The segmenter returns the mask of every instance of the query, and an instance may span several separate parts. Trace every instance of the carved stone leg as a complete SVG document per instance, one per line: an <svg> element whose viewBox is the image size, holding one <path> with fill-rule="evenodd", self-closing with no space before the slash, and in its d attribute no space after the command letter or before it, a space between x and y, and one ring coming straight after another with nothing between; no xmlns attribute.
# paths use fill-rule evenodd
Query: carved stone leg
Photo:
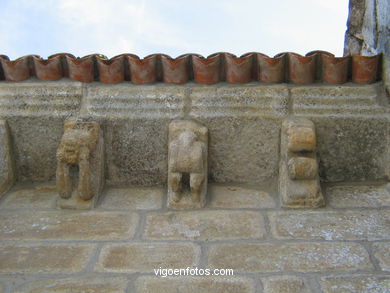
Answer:
<svg viewBox="0 0 390 293"><path fill-rule="evenodd" d="M173 172L169 174L168 183L172 192L172 199L173 201L178 202L180 199L181 183L182 177L182 173L179 173Z"/></svg>
<svg viewBox="0 0 390 293"><path fill-rule="evenodd" d="M89 162L89 151L88 149L84 147L80 152L79 169L79 180L78 189L79 197L84 200L90 200L93 196L93 195L91 187L91 172Z"/></svg>
<svg viewBox="0 0 390 293"><path fill-rule="evenodd" d="M195 173L191 173L190 176L191 198L192 197L193 202L200 202L200 195L202 190L204 179L204 174Z"/></svg>
<svg viewBox="0 0 390 293"><path fill-rule="evenodd" d="M14 170L12 154L12 148L10 135L8 126L6 120L0 120L0 196L6 192L13 184L14 180Z"/></svg>
<svg viewBox="0 0 390 293"><path fill-rule="evenodd" d="M57 181L56 179L57 190L59 194L60 197L66 199L70 198L72 193L72 189L71 182L69 174L69 168L68 164L61 162L59 162L57 166L56 175Z"/></svg>

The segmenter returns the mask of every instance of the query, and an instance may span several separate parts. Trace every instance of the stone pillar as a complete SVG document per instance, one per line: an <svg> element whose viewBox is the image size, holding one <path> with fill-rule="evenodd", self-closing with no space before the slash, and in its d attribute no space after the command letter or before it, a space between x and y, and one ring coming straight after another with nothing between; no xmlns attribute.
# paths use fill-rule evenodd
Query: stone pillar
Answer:
<svg viewBox="0 0 390 293"><path fill-rule="evenodd" d="M57 162L56 181L59 198L57 202L58 207L62 208L77 209L89 209L93 208L103 187L104 181L104 151L103 132L98 123L94 122L70 121L65 121L64 126L64 133L57 151Z"/></svg>
<svg viewBox="0 0 390 293"><path fill-rule="evenodd" d="M181 120L177 120L170 123L169 128L169 141L168 164L168 207L178 209L199 208L204 207L206 202L207 184L207 168L208 132L207 128L193 121Z"/></svg>
<svg viewBox="0 0 390 293"><path fill-rule="evenodd" d="M12 153L12 147L10 135L8 126L6 120L0 120L0 196L6 192L13 184L14 180L14 171Z"/></svg>
<svg viewBox="0 0 390 293"><path fill-rule="evenodd" d="M281 157L279 171L279 191L283 207L292 207L296 208L303 207L319 207L324 205L324 200L321 191L318 173L318 165L316 153L316 137L315 128L313 122L304 118L289 118L283 121L281 133Z"/></svg>
<svg viewBox="0 0 390 293"><path fill-rule="evenodd" d="M345 35L344 54L351 54L374 55L381 53L383 53L383 62L382 66L383 70L383 79L385 82L389 94L390 82L390 6L390 2L387 0L350 0L349 5L349 15L347 25L348 26Z"/></svg>

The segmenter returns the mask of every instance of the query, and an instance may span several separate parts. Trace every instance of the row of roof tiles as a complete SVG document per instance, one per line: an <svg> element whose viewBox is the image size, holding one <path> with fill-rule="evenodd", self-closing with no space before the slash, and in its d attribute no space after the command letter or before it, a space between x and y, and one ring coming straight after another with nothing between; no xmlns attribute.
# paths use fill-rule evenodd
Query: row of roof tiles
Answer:
<svg viewBox="0 0 390 293"><path fill-rule="evenodd" d="M63 77L68 77L76 81L85 82L100 81L106 83L116 83L129 80L135 84L145 84L157 82L163 82L171 84L183 84L191 80L203 84L214 84L224 80L230 83L247 83L253 81L268 83L281 83L288 82L296 84L308 84L316 82L322 82L332 84L340 84L350 81L361 84L373 83L380 79L379 60L381 56L364 56L356 55L340 57L336 57L331 53L323 51L313 51L303 56L292 52L280 53L273 57L254 52L245 54L239 57L229 53L215 53L206 58L197 54L187 54L174 58L164 54L153 54L142 59L132 54L122 54L109 59L99 54L93 54L80 58L67 53L56 54L44 59L37 55L25 56L12 61L5 55L0 55L0 79L15 82L25 80L32 76L36 76L39 80L57 80Z"/></svg>

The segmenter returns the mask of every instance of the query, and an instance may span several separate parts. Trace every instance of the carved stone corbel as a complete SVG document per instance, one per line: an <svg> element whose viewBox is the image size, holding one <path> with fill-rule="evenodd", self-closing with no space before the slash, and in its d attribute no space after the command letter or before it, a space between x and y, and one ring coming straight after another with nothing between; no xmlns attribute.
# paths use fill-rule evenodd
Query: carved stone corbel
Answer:
<svg viewBox="0 0 390 293"><path fill-rule="evenodd" d="M57 164L56 179L57 189L60 196L57 203L60 208L81 209L92 209L101 192L104 182L104 151L103 132L98 123L94 122L72 121L64 121L64 132L61 141L57 150ZM74 176L70 173L71 168L76 169L78 174Z"/></svg>
<svg viewBox="0 0 390 293"><path fill-rule="evenodd" d="M12 151L12 147L10 134L8 126L6 120L0 120L0 196L10 189L12 187L15 178L14 173L14 169Z"/></svg>
<svg viewBox="0 0 390 293"><path fill-rule="evenodd" d="M196 208L204 207L206 201L207 185L207 160L208 138L208 129L205 127L193 121L183 120L177 120L170 123L169 128L169 141L168 164L168 207L177 209Z"/></svg>
<svg viewBox="0 0 390 293"><path fill-rule="evenodd" d="M279 171L279 190L281 197L283 207L319 207L324 205L324 199L321 191L318 173L318 165L316 153L316 134L313 121L303 118L289 118L283 121L281 133L281 157Z"/></svg>

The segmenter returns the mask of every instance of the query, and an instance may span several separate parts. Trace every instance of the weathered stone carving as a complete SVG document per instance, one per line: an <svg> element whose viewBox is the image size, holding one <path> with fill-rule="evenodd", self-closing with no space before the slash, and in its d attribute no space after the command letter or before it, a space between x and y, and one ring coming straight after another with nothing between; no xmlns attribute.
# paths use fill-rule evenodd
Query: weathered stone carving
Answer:
<svg viewBox="0 0 390 293"><path fill-rule="evenodd" d="M12 148L10 135L8 125L5 120L0 120L0 197L4 193L13 185L14 179L14 171L12 155Z"/></svg>
<svg viewBox="0 0 390 293"><path fill-rule="evenodd" d="M207 188L207 159L208 137L208 129L196 122L184 120L178 120L170 123L169 128L169 143L168 166L168 207L180 209L191 208L200 208L205 205Z"/></svg>
<svg viewBox="0 0 390 293"><path fill-rule="evenodd" d="M94 122L70 121L65 121L64 126L64 133L57 151L57 170L56 174L57 188L60 197L58 201L58 206L62 208L89 209L93 207L100 193L104 183L104 152L103 133L98 123ZM71 170L74 166L78 167L78 180L71 174Z"/></svg>
<svg viewBox="0 0 390 293"><path fill-rule="evenodd" d="M324 200L321 191L318 173L318 165L316 153L316 137L315 128L313 122L304 118L289 118L283 121L281 135L281 157L279 171L279 190L281 197L283 207L318 207L324 205Z"/></svg>

